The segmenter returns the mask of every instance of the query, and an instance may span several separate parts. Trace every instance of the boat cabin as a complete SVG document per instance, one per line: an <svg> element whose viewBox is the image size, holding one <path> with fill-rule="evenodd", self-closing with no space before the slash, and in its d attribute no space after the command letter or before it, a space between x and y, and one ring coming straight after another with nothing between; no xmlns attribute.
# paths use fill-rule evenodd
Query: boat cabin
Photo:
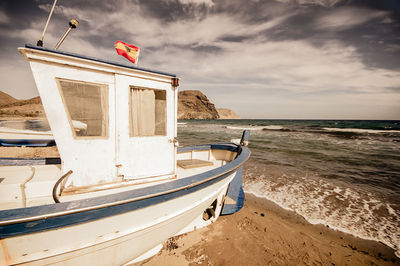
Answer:
<svg viewBox="0 0 400 266"><path fill-rule="evenodd" d="M61 157L61 170L63 174L69 173L68 183L74 187L86 187L94 185L113 183L125 180L162 180L176 177L177 95L178 80L175 75L117 63L112 63L78 55L28 45L18 50L29 62L49 123Z"/></svg>

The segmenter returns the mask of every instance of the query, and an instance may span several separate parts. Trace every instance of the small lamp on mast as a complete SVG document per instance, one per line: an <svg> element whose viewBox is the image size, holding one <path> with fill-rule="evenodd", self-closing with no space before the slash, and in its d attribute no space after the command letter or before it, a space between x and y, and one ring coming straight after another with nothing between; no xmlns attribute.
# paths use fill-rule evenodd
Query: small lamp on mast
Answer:
<svg viewBox="0 0 400 266"><path fill-rule="evenodd" d="M65 33L59 41L55 47L55 49L56 51L65 39L71 30L77 27L79 24L78 20L77 20L73 18L69 22L69 27Z"/></svg>

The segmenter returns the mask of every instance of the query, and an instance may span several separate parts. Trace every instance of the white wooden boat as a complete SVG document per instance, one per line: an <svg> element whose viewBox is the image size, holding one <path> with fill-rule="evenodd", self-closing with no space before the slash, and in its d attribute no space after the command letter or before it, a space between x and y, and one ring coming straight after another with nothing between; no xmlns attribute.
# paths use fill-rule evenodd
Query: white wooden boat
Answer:
<svg viewBox="0 0 400 266"><path fill-rule="evenodd" d="M4 127L0 127L0 146L22 146L37 147L54 146L55 142L52 133L48 131L46 132L42 132L33 130L17 129Z"/></svg>
<svg viewBox="0 0 400 266"><path fill-rule="evenodd" d="M16 121L10 120L12 121L2 121L0 124L0 146L13 147L18 147L22 146L29 147L40 147L55 146L56 144L53 136L51 131L42 131L30 129L20 128L17 127L25 127L27 123L28 125L33 124L37 126L40 126L47 123L43 120L21 120L23 121L15 120ZM83 131L87 130L87 125L79 121L72 120L72 127L77 131ZM16 127L12 127L2 126L3 123L10 124L16 124Z"/></svg>
<svg viewBox="0 0 400 266"><path fill-rule="evenodd" d="M178 80L175 75L103 61L78 55L28 45L18 50L29 61L61 159L51 163L45 162L38 165L35 160L20 160L19 166L0 166L0 265L26 264L31 265L121 265L142 260L157 253L164 241L171 237L208 225L218 219L219 215L235 213L243 207L244 195L241 186L242 166L251 153L245 145L249 136L248 132L244 132L241 144L225 143L185 147L178 147L176 139L177 127L177 92ZM73 120L79 121L88 126L83 130L73 127ZM27 161L32 165L24 165Z"/></svg>

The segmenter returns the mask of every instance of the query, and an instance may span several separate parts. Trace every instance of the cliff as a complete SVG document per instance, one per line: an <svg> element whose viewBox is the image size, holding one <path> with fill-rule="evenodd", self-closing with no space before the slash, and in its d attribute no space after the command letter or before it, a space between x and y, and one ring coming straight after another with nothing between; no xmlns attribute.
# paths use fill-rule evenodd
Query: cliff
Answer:
<svg viewBox="0 0 400 266"><path fill-rule="evenodd" d="M217 108L217 112L218 112L220 120L221 119L242 119L236 113L229 109L225 108Z"/></svg>
<svg viewBox="0 0 400 266"><path fill-rule="evenodd" d="M218 119L219 117L218 113L214 105L208 99L204 94L197 90L186 90L178 93L178 119Z"/></svg>

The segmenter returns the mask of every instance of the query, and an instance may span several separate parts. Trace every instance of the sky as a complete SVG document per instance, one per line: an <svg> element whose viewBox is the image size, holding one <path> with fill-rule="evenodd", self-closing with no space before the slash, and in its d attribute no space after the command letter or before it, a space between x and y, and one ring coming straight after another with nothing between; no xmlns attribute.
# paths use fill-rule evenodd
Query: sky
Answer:
<svg viewBox="0 0 400 266"><path fill-rule="evenodd" d="M377 119L400 120L400 0L142 0L87 0L59 0L44 39L44 47L53 49L68 27L68 20L75 17L80 23L77 29L73 30L61 46L61 50L128 64L127 60L116 53L114 43L119 40L139 46L141 50L138 66L175 74L181 79L179 90L201 90L218 108L230 108L243 118L288 119ZM54 0L1 0L0 8L0 90L20 99L30 98L38 95L29 66L16 49L26 43L35 44L40 37Z"/></svg>

